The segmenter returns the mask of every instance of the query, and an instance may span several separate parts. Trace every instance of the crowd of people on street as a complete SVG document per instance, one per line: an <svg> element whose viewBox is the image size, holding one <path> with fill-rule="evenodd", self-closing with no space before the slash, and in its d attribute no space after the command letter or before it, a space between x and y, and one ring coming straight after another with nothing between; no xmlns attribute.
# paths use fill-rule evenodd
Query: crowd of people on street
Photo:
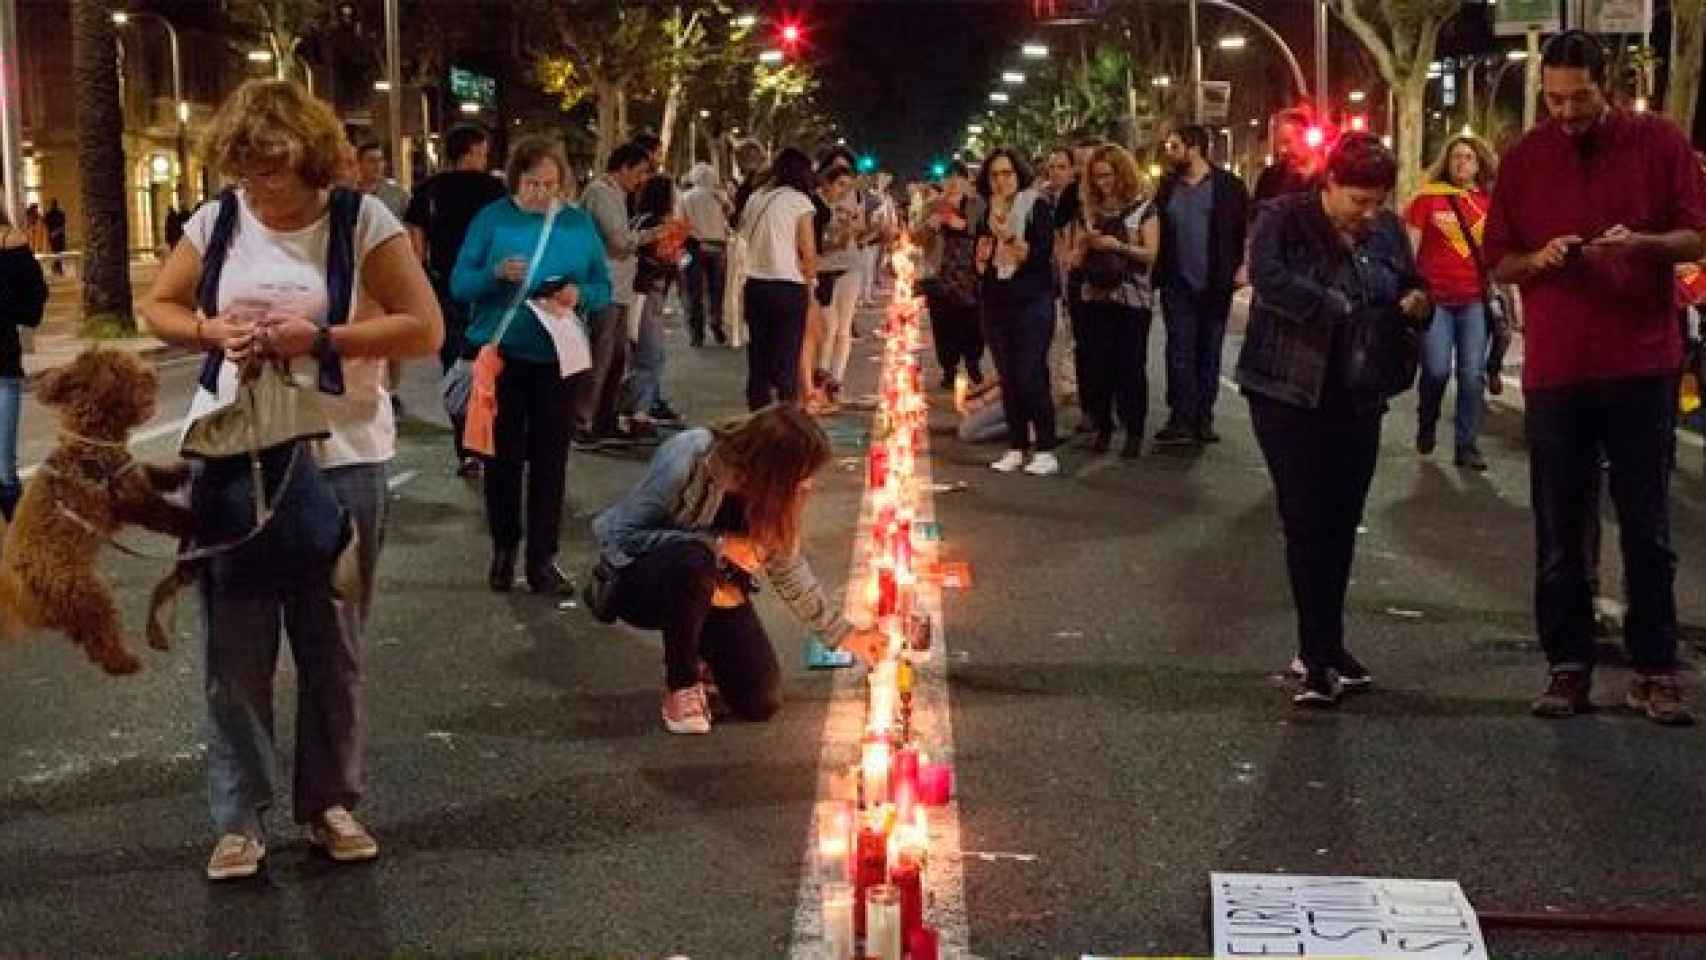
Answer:
<svg viewBox="0 0 1706 960"><path fill-rule="evenodd" d="M663 635L662 723L673 734L709 733L714 693L736 717L763 721L781 706L782 668L750 600L759 575L826 646L871 659L882 637L846 619L800 549L812 479L832 458L820 419L840 410L861 307L878 300L886 250L904 235L917 243L941 389L960 407L962 440L1003 444L993 470L1048 478L1062 472L1061 400L1077 400L1075 435L1089 452L1138 459L1156 450L1202 457L1216 442L1224 347L1235 296L1250 288L1249 320L1233 373L1274 487L1296 620L1294 702L1324 708L1374 682L1345 639L1345 600L1389 400L1420 382L1415 453L1431 456L1448 383L1455 371L1454 464L1485 471L1478 432L1521 306L1526 434L1537 545L1535 613L1549 674L1533 713L1556 719L1587 711L1596 654L1597 515L1602 484L1617 508L1627 585L1626 637L1635 676L1626 704L1661 725L1691 723L1680 685L1669 498L1684 344L1675 268L1702 260L1706 181L1686 138L1665 120L1608 104L1603 53L1590 35L1567 31L1546 46L1541 74L1548 118L1500 158L1471 134L1451 137L1415 195L1394 205L1398 161L1376 136L1348 131L1322 152L1303 144L1304 115L1281 114L1274 127L1275 159L1252 190L1214 158L1208 129L1181 124L1161 141L1166 175L1152 184L1130 150L1087 134L1033 159L1004 146L927 184L859 174L852 153L738 144L729 182L708 162L671 177L656 136L617 145L584 185L554 136L518 136L500 159L483 127L462 124L444 137L446 167L408 193L386 177L382 147L351 143L330 109L292 81L250 80L218 110L202 149L233 187L191 213L139 310L159 338L207 354L188 422L221 416L280 376L317 400L322 427L272 438L264 451L198 463L188 497L209 516L237 490L269 502L275 528L219 541L200 573L206 672L209 798L219 838L206 870L213 880L254 875L265 855L264 813L274 795L272 686L282 625L299 673L293 814L335 861L371 859L379 844L352 814L362 795L361 641L386 528L386 466L396 449L400 364L436 354L452 434L453 470L481 488L491 541L488 587L553 596L578 593L595 616ZM666 394L666 303L678 297L690 344L744 347L746 417L691 429ZM593 520L598 563L579 583L558 565L570 451L615 452L655 444L644 478ZM0 502L16 500L17 327L40 321L40 305L9 293L32 274L31 231L1 225ZM1149 435L1148 345L1157 310L1164 328L1166 420Z"/></svg>

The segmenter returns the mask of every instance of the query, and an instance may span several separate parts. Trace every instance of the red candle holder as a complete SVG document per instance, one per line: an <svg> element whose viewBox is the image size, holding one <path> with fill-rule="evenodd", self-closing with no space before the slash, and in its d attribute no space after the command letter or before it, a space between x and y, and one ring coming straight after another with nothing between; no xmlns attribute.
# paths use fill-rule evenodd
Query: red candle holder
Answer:
<svg viewBox="0 0 1706 960"><path fill-rule="evenodd" d="M867 888L885 883L887 878L887 833L884 823L867 820L861 824L857 841L857 861L855 877L855 908L854 915L856 936L863 937L865 933L865 897Z"/></svg>
<svg viewBox="0 0 1706 960"><path fill-rule="evenodd" d="M953 789L954 778L952 765L944 763L924 763L919 765L917 773L918 793L917 800L929 806L943 806L949 803Z"/></svg>
<svg viewBox="0 0 1706 960"><path fill-rule="evenodd" d="M890 873L890 883L898 888L900 895L902 942L910 942L914 932L923 928L923 915L922 864L910 856L902 856Z"/></svg>
<svg viewBox="0 0 1706 960"><path fill-rule="evenodd" d="M921 926L905 935L908 960L939 960L940 942L939 932L931 928Z"/></svg>

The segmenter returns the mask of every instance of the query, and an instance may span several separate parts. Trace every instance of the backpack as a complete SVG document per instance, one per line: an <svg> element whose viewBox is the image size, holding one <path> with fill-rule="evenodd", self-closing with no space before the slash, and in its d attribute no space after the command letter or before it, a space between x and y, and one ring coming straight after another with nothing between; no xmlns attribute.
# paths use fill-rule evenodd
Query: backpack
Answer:
<svg viewBox="0 0 1706 960"><path fill-rule="evenodd" d="M327 263L328 327L346 323L353 307L355 270L355 233L363 196L354 190L339 187L332 190L329 205L331 228ZM196 297L204 315L211 318L218 314L218 293L224 262L239 221L239 200L234 190L228 188L219 195L219 210L202 261L202 275ZM322 392L333 395L343 395L344 383L341 362L335 353L320 366L319 387ZM201 387L216 392L223 351L212 347L205 356L199 380Z"/></svg>
<svg viewBox="0 0 1706 960"><path fill-rule="evenodd" d="M328 570L351 540L353 530L346 510L314 459L309 441L299 439L272 446L253 454L204 458L191 489L191 508L196 517L194 541L203 548L220 545L208 559L210 579L220 587L276 583L282 574ZM330 197L331 232L327 259L328 325L344 324L353 310L355 270L355 230L363 197L353 190L335 188ZM203 257L198 302L205 316L217 315L219 280L238 222L238 198L229 188L221 194L219 211ZM343 367L335 355L320 362L318 389L325 394L340 395L344 392ZM207 353L200 376L201 387L216 393L223 352L216 348ZM265 519L258 519L257 505L266 505Z"/></svg>

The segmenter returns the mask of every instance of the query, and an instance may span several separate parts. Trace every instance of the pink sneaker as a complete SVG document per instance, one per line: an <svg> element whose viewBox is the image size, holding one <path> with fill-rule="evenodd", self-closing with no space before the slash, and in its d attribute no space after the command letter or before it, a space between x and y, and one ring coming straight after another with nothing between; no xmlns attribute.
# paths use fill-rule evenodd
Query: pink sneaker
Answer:
<svg viewBox="0 0 1706 960"><path fill-rule="evenodd" d="M708 704L701 684L695 684L678 690L664 692L661 708L662 719L667 731L676 734L708 734L712 726Z"/></svg>

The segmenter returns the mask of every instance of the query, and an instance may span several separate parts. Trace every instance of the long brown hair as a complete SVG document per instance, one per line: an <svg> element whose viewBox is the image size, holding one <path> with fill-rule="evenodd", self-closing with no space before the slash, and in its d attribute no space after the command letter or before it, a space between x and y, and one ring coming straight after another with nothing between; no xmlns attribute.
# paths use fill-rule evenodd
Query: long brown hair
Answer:
<svg viewBox="0 0 1706 960"><path fill-rule="evenodd" d="M1450 156L1458 144L1468 145L1477 158L1476 188L1485 191L1491 191L1496 178L1498 159L1492 148L1484 139L1472 134L1457 134L1447 141L1436 160L1426 172L1426 181L1449 185L1453 183L1450 170Z"/></svg>
<svg viewBox="0 0 1706 960"><path fill-rule="evenodd" d="M805 493L804 483L827 464L832 456L830 442L815 420L794 404L776 404L744 417L713 426L712 462L743 499L749 537L769 555L788 555L798 549Z"/></svg>

